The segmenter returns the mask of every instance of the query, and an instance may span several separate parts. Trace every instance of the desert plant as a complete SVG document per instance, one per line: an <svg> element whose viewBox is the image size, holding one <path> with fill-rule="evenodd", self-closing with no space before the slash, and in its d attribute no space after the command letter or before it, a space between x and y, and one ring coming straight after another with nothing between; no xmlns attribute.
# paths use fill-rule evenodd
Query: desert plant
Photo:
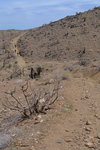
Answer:
<svg viewBox="0 0 100 150"><path fill-rule="evenodd" d="M15 89L12 91L4 92L12 98L10 98L6 97L6 102L2 104L4 105L4 106L12 111L15 111L20 112L23 118L29 118L32 114L36 115L40 113L45 113L45 111L49 109L52 104L56 101L58 97L59 83L60 82L56 82L54 85L53 84L51 88L48 88L51 90L44 89L44 88L32 90L32 89L31 85L29 81L28 81L23 85L21 87L21 92L23 96L23 99L19 99L16 95L16 89Z"/></svg>

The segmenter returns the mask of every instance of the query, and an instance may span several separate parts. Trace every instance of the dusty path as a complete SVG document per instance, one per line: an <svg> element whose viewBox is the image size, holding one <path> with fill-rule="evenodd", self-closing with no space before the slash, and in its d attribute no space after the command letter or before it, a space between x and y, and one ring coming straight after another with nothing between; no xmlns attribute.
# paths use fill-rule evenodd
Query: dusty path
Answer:
<svg viewBox="0 0 100 150"><path fill-rule="evenodd" d="M26 65L24 58L19 54L19 50L17 46L17 43L21 36L22 36L27 32L25 32L21 34L13 39L12 38L11 45L11 49L14 53L16 57L18 64L18 66L20 67L21 71Z"/></svg>
<svg viewBox="0 0 100 150"><path fill-rule="evenodd" d="M59 114L55 116L51 122L50 121L46 128L49 130L46 130L47 133L45 137L40 143L41 146L35 150L43 150L41 149L48 150L87 150L91 149L100 150L100 142L99 138L100 130L100 110L99 112L100 104L100 99L99 101L100 95L100 85L95 83L91 80L81 79L75 78L77 79L73 79L70 81L66 81L63 85L64 89L62 89L62 93L64 97L64 101L69 102L72 106L71 111L69 114L67 111L65 112L59 110Z"/></svg>

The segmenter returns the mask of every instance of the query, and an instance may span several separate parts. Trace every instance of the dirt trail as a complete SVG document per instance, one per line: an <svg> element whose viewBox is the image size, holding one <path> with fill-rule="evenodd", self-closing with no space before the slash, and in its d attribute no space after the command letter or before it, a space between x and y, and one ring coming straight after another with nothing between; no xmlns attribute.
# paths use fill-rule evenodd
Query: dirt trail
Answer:
<svg viewBox="0 0 100 150"><path fill-rule="evenodd" d="M65 82L62 87L67 87L62 90L62 92L64 97L64 101L68 102L68 101L72 104L71 113L66 112L62 111L60 112L59 110L59 115L55 116L53 120L49 123L47 128L49 129L45 137L41 142L41 145L39 150L42 149L49 150L53 149L54 150L88 150L93 148L97 150L98 149L99 150L99 143L97 138L96 138L100 132L100 121L98 117L100 112L99 110L100 104L99 100L100 96L100 88L99 84L96 84L91 81L93 80L87 80L83 79L79 80L80 79L73 79L75 80Z"/></svg>
<svg viewBox="0 0 100 150"><path fill-rule="evenodd" d="M13 39L12 38L11 45L11 49L15 54L18 64L18 66L21 68L19 69L23 69L26 65L24 58L19 54L19 50L17 46L17 43L21 36L22 36L27 32L25 32L21 34Z"/></svg>

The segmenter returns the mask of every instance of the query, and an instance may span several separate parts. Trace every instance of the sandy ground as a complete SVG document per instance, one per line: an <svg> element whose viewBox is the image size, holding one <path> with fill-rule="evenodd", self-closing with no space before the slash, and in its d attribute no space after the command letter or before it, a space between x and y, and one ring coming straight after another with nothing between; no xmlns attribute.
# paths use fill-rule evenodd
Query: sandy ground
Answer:
<svg viewBox="0 0 100 150"><path fill-rule="evenodd" d="M100 150L100 72L98 71L90 70L87 74L87 69L79 68L72 71L66 70L61 74L59 74L60 80L61 80L58 100L52 105L52 109L48 110L45 115L41 114L37 117L40 119L36 122L34 122L34 116L22 122L18 120L18 113L7 110L5 110L1 103L5 101L5 96L4 92L10 90L14 89L15 86L18 92L16 96L21 95L19 87L26 81L23 79L14 79L10 81L6 81L0 82L0 110L1 114L0 121L1 119L0 127L1 125L0 131L1 131L0 135L5 138L2 140L5 141L5 145L3 149L10 150L53 150L87 150L91 149ZM41 75L40 80L30 80L32 87L40 86L48 81L52 81L52 79L58 78L58 72L60 72L63 67L67 65L72 64L72 61L67 64L57 63L53 64L51 71ZM48 62L50 68L50 62L49 63ZM63 78L60 77L67 77ZM45 79L44 77L45 74ZM6 139L5 137L6 134Z"/></svg>

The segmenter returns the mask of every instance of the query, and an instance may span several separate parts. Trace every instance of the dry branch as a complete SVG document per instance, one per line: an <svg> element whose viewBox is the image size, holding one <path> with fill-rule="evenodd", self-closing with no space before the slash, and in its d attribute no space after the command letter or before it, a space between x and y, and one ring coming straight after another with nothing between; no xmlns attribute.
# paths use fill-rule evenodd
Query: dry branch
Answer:
<svg viewBox="0 0 100 150"><path fill-rule="evenodd" d="M16 89L12 90L14 91L9 92L5 92L6 94L10 96L10 98L7 97L6 100L5 104L3 104L5 107L11 110L17 111L21 113L24 118L28 118L29 117L33 114L35 115L41 113L43 113L50 108L50 104L51 105L56 101L58 97L59 83L60 82L57 82L53 85L52 85L51 89L49 86L49 89L45 88L41 88L37 90L36 89L36 88L33 90L29 81L28 81L23 85L21 87L21 92L23 96L23 97L24 98L20 99L15 95L16 93ZM24 105L25 104L27 105Z"/></svg>

